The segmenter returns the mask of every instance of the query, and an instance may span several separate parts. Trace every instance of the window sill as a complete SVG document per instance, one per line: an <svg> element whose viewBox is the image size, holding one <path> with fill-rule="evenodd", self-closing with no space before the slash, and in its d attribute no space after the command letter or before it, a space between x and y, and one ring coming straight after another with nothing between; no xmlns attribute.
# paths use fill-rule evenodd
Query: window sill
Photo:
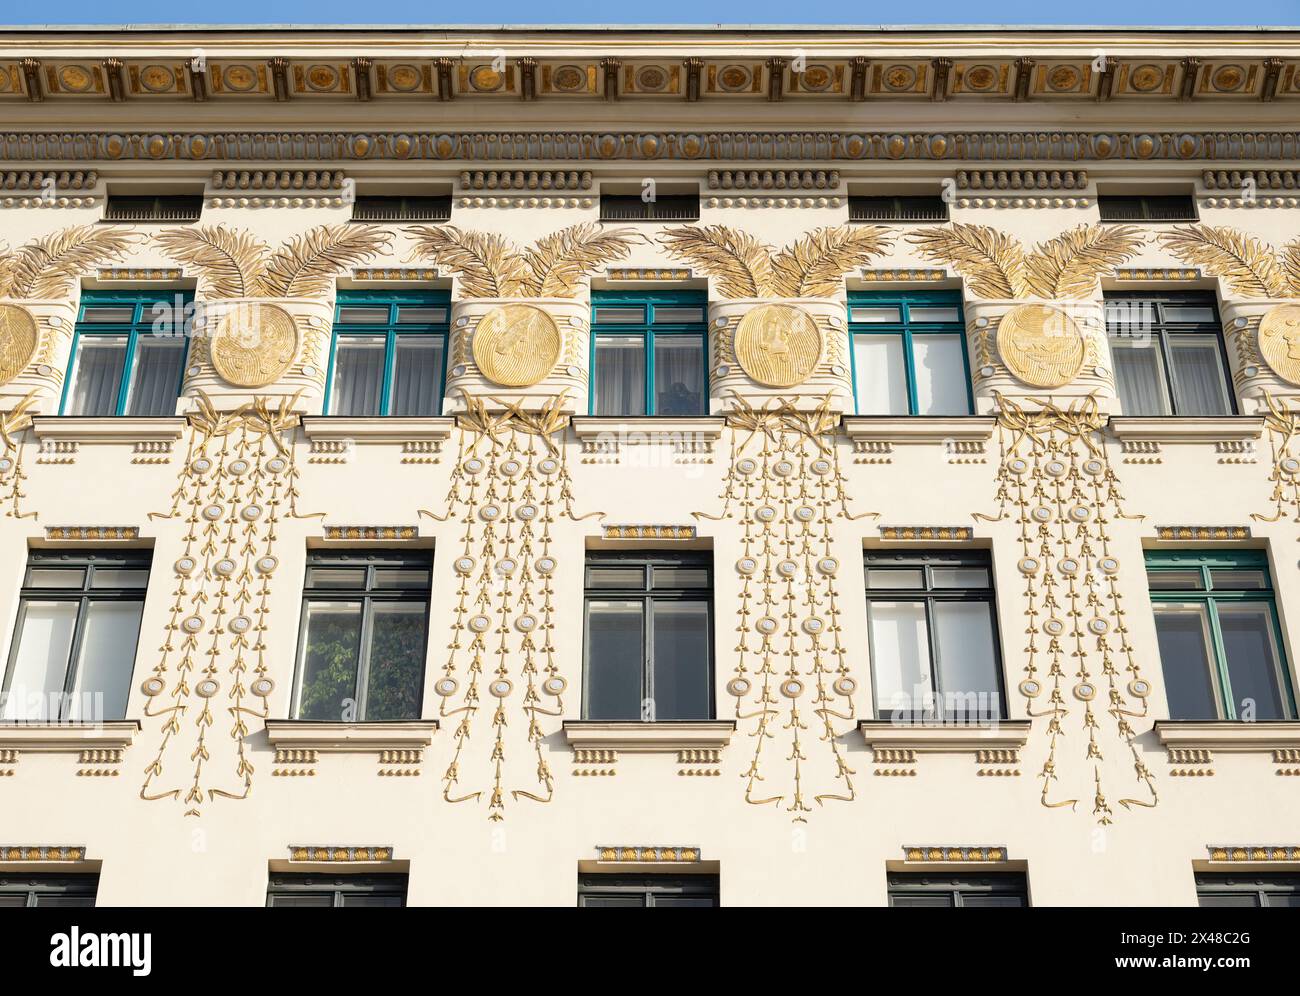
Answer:
<svg viewBox="0 0 1300 996"><path fill-rule="evenodd" d="M1205 777L1215 775L1215 756L1219 753L1244 754L1269 754L1278 775L1300 777L1300 721L1280 721L1246 722L1241 721L1158 720L1153 726L1161 745L1165 747L1172 776Z"/></svg>
<svg viewBox="0 0 1300 996"><path fill-rule="evenodd" d="M312 415L301 418L304 435L313 443L341 443L347 441L362 443L399 443L447 440L456 422L452 417L436 416L421 417L387 416L365 417Z"/></svg>
<svg viewBox="0 0 1300 996"><path fill-rule="evenodd" d="M275 752L272 776L316 776L320 754L374 755L379 776L419 776L426 750L439 726L438 720L421 720L366 723L352 723L270 719L265 722L267 741Z"/></svg>
<svg viewBox="0 0 1300 996"><path fill-rule="evenodd" d="M1126 462L1159 462L1156 458L1145 461L1136 458L1142 455L1157 457L1162 444L1213 444L1224 454L1241 453L1243 457L1251 457L1249 443L1259 439L1263 430L1263 418L1251 416L1183 417L1175 416L1114 416L1109 421L1110 431L1122 445Z"/></svg>
<svg viewBox="0 0 1300 996"><path fill-rule="evenodd" d="M900 725L891 720L860 720L857 727L865 742L873 750L876 775L899 776L914 776L919 755L950 754L971 754L976 766L976 774L982 776L1020 776L1020 752L1027 742L1031 724L1029 720L1004 720L989 726L955 725Z"/></svg>
<svg viewBox="0 0 1300 996"><path fill-rule="evenodd" d="M44 724L13 722L0 723L0 777L12 774L24 754L77 754L80 766L77 775L117 775L126 750L142 727L137 720L122 720L93 724Z"/></svg>
<svg viewBox="0 0 1300 996"><path fill-rule="evenodd" d="M947 450L947 459L950 464L971 463L987 463L986 447L993 434L996 419L985 416L878 416L846 415L843 419L844 430L854 445L854 463L892 463L894 447L898 445L943 445Z"/></svg>
<svg viewBox="0 0 1300 996"><path fill-rule="evenodd" d="M581 445L582 463L616 462L623 447L638 446L672 447L674 463L712 462L715 442L720 438L726 420L720 416L675 417L675 416L577 416L572 419L573 430Z"/></svg>
<svg viewBox="0 0 1300 996"><path fill-rule="evenodd" d="M60 416L46 415L33 417L32 424L34 433L41 441L104 443L135 443L140 442L173 443L182 437L186 423L185 418L174 416L148 417L114 416Z"/></svg>
<svg viewBox="0 0 1300 996"><path fill-rule="evenodd" d="M648 754L677 754L678 775L699 776L720 776L721 753L729 743L736 729L736 723L730 720L671 721L661 722L570 720L563 723L564 735L573 752L574 775L612 776L617 773L616 764L621 753Z"/></svg>

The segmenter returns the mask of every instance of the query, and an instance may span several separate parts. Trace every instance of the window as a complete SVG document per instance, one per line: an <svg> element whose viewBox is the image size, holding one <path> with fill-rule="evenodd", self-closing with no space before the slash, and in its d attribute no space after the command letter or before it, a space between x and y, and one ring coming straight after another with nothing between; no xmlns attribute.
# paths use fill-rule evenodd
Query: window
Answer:
<svg viewBox="0 0 1300 996"><path fill-rule="evenodd" d="M592 295L592 357L593 383L590 407L592 415L639 416L643 415L696 416L707 414L706 327L707 298L700 292L648 295L634 292L594 291Z"/></svg>
<svg viewBox="0 0 1300 996"><path fill-rule="evenodd" d="M1216 303L1212 294L1167 295L1107 294L1105 302L1108 333L1123 414L1133 416L1209 416L1234 414L1234 405L1226 374L1227 364Z"/></svg>
<svg viewBox="0 0 1300 996"><path fill-rule="evenodd" d="M600 220L617 222L643 220L685 222L698 221L700 217L699 191L688 194L658 194L651 200L644 200L641 193L623 195L602 193L600 197Z"/></svg>
<svg viewBox="0 0 1300 996"><path fill-rule="evenodd" d="M894 907L962 907L983 908L1006 907L1029 907L1025 875L1017 873L1000 873L969 877L964 877L907 873L889 873L888 878L889 906Z"/></svg>
<svg viewBox="0 0 1300 996"><path fill-rule="evenodd" d="M98 883L98 874L63 875L0 873L0 908L57 908L94 907Z"/></svg>
<svg viewBox="0 0 1300 996"><path fill-rule="evenodd" d="M267 897L267 907L405 907L409 876L402 874L352 875L273 874L270 878Z"/></svg>
<svg viewBox="0 0 1300 996"><path fill-rule="evenodd" d="M311 551L308 560L293 713L296 719L327 721L375 721L416 719L420 717L430 590L431 559L428 553Z"/></svg>
<svg viewBox="0 0 1300 996"><path fill-rule="evenodd" d="M1193 222L1199 220L1194 199L1191 195L1116 195L1098 194L1098 204L1101 222L1129 223L1136 222Z"/></svg>
<svg viewBox="0 0 1300 996"><path fill-rule="evenodd" d="M450 300L449 293L341 293L337 305L326 412L333 415L360 416L433 416L441 413Z"/></svg>
<svg viewBox="0 0 1300 996"><path fill-rule="evenodd" d="M585 874L579 876L578 906L583 907L607 908L616 907L696 907L713 908L719 906L719 878L715 875L651 875L623 876L607 874Z"/></svg>
<svg viewBox="0 0 1300 996"><path fill-rule="evenodd" d="M1003 718L1001 670L989 557L984 552L907 554L884 551L868 551L865 556L869 635L877 718L917 722L937 719L954 723L989 721Z"/></svg>
<svg viewBox="0 0 1300 996"><path fill-rule="evenodd" d="M445 222L451 220L451 196L357 196L353 204L352 222Z"/></svg>
<svg viewBox="0 0 1300 996"><path fill-rule="evenodd" d="M117 195L109 194L104 219L109 222L148 222L191 223L200 220L203 203L203 194L158 196Z"/></svg>
<svg viewBox="0 0 1300 996"><path fill-rule="evenodd" d="M1199 906L1216 908L1231 907L1267 907L1300 908L1300 875L1244 876L1237 874L1198 874L1195 879Z"/></svg>
<svg viewBox="0 0 1300 996"><path fill-rule="evenodd" d="M175 416L189 340L185 330L193 296L191 292L135 294L85 292L82 297L61 408L61 414L83 416Z"/></svg>
<svg viewBox="0 0 1300 996"><path fill-rule="evenodd" d="M1147 570L1170 717L1175 720L1292 720L1295 715L1266 555L1261 550L1199 555L1153 551L1147 554Z"/></svg>
<svg viewBox="0 0 1300 996"><path fill-rule="evenodd" d="M117 551L110 553L34 552L29 556L6 672L1 717L6 720L92 722L122 720L125 714L151 560L150 551Z"/></svg>
<svg viewBox="0 0 1300 996"><path fill-rule="evenodd" d="M849 293L850 324L853 340L853 362L857 411L862 415L970 415L974 409L968 369L965 332L959 292L901 294Z"/></svg>
<svg viewBox="0 0 1300 996"><path fill-rule="evenodd" d="M849 195L849 220L855 222L946 222L949 215L947 202L940 196L865 196Z"/></svg>
<svg viewBox="0 0 1300 996"><path fill-rule="evenodd" d="M663 553L638 554L588 553L586 566L584 719L595 720L699 720L713 718L711 555L704 553Z"/></svg>

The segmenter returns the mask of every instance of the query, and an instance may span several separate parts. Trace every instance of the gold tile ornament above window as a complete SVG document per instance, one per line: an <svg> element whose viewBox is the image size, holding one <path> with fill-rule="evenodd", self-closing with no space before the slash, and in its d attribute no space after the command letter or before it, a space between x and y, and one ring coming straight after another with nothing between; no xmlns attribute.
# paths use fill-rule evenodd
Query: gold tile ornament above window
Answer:
<svg viewBox="0 0 1300 996"><path fill-rule="evenodd" d="M22 846L0 845L0 861L9 862L75 862L84 860L86 852L85 846L50 845L40 846Z"/></svg>
<svg viewBox="0 0 1300 996"><path fill-rule="evenodd" d="M880 526L881 539L890 540L964 541L973 539L973 528L964 526Z"/></svg>
<svg viewBox="0 0 1300 996"><path fill-rule="evenodd" d="M1186 541L1232 541L1250 539L1252 530L1246 526L1170 525L1157 527L1157 538L1163 540Z"/></svg>
<svg viewBox="0 0 1300 996"><path fill-rule="evenodd" d="M1300 846L1212 845L1207 848L1211 861L1218 862L1300 862Z"/></svg>
<svg viewBox="0 0 1300 996"><path fill-rule="evenodd" d="M909 862L946 863L1005 862L1007 858L1007 848L998 846L921 846L913 845L904 847L905 860Z"/></svg>
<svg viewBox="0 0 1300 996"><path fill-rule="evenodd" d="M331 540L409 540L419 538L418 526L396 526L364 525L350 526L337 525L324 527L324 538Z"/></svg>
<svg viewBox="0 0 1300 996"><path fill-rule="evenodd" d="M122 540L137 540L140 535L139 527L133 526L48 526L46 530L46 539L52 541Z"/></svg>
<svg viewBox="0 0 1300 996"><path fill-rule="evenodd" d="M602 862L641 863L673 863L696 862L701 860L699 847L686 846L598 846L597 850L598 860Z"/></svg>
<svg viewBox="0 0 1300 996"><path fill-rule="evenodd" d="M687 540L696 538L697 531L695 526L687 525L606 525L602 527L604 539L662 539Z"/></svg>
<svg viewBox="0 0 1300 996"><path fill-rule="evenodd" d="M314 846L290 845L289 850L290 860L296 862L317 862L340 863L371 862L389 861L393 859L394 849L390 846L355 847L351 846Z"/></svg>

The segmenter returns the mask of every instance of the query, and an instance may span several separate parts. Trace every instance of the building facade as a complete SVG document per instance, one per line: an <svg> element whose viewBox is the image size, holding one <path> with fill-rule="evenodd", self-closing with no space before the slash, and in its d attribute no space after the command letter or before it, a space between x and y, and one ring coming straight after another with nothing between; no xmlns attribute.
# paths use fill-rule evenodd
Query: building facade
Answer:
<svg viewBox="0 0 1300 996"><path fill-rule="evenodd" d="M1276 905L1296 902L1300 868L1300 733L1295 703L1300 555L1300 32L1260 30L326 29L6 30L0 34L0 502L0 631L5 641L0 736L0 904L201 905Z"/></svg>

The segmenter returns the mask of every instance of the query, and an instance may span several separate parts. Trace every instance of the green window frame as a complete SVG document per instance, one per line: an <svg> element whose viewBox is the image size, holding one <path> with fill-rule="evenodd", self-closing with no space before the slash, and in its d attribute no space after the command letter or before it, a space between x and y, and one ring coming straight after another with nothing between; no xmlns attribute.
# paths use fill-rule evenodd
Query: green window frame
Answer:
<svg viewBox="0 0 1300 996"><path fill-rule="evenodd" d="M190 291L154 291L140 292L116 292L86 291L82 293L60 404L60 414L96 416L174 416L188 357L194 294ZM77 396L79 383L86 375L80 368L88 346L102 344L111 338L120 339L121 363L117 370L117 390L95 391L102 403L92 406L100 410L86 411ZM171 377L165 365L150 372L139 362L146 349L158 349L164 345L177 350L179 355L167 357L175 368L174 391L166 386ZM144 397L139 392L145 385L151 389ZM158 379L141 384L151 374Z"/></svg>
<svg viewBox="0 0 1300 996"><path fill-rule="evenodd" d="M1209 874L1195 874L1195 881L1199 906L1205 908L1300 908L1300 875L1290 874L1271 875L1244 873L1229 873Z"/></svg>
<svg viewBox="0 0 1300 996"><path fill-rule="evenodd" d="M444 397L451 306L450 291L341 291L337 297L323 410L330 415L405 415L440 416ZM355 391L341 391L337 382L340 371L340 340L349 345L382 349L382 378L376 398L371 399L358 398ZM398 397L394 389L399 379L398 354L402 347L419 345L429 349L429 343L436 343L441 355L434 360L434 393L427 401ZM441 315L420 315L425 310L441 311ZM430 320L410 320L426 317Z"/></svg>
<svg viewBox="0 0 1300 996"><path fill-rule="evenodd" d="M1296 709L1284 640L1266 551L1202 552L1149 551L1145 557L1153 612L1159 635L1161 607L1168 613L1179 607L1201 616L1210 672L1208 693L1217 715L1171 715L1171 719L1239 721L1238 706L1233 690L1230 658L1225 645L1223 615L1234 606L1266 606L1267 630L1274 656L1273 669L1279 716L1256 715L1254 719L1296 719ZM1186 680L1184 654L1176 661L1165 660L1162 653L1161 661L1168 695L1177 682ZM1259 587L1243 586L1258 581ZM1171 704L1170 713L1179 711Z"/></svg>
<svg viewBox="0 0 1300 996"><path fill-rule="evenodd" d="M922 907L969 908L1026 907L1030 906L1025 873L1003 872L977 876L916 873L888 873L887 880L889 906L899 908Z"/></svg>
<svg viewBox="0 0 1300 996"><path fill-rule="evenodd" d="M406 907L408 874L331 875L286 873L269 876L266 906L295 908Z"/></svg>
<svg viewBox="0 0 1300 996"><path fill-rule="evenodd" d="M707 294L702 291L668 291L651 294L637 291L598 291L592 291L589 369L591 373L589 414L633 417L642 415L701 416L709 414L709 391L707 332ZM657 388L656 343L664 340L683 345L689 343L699 348L699 397L691 400L684 398L676 410L664 412ZM641 390L629 387L629 396L617 405L601 403L603 365L598 364L598 349L602 343L611 343L614 339L641 340L634 345L642 360ZM685 320L683 309L698 309L698 320Z"/></svg>
<svg viewBox="0 0 1300 996"><path fill-rule="evenodd" d="M975 412L961 295L959 291L929 291L901 292L851 291L848 298L851 366L857 414L905 415L970 415ZM923 348L931 342L948 344L948 336L960 344L960 358L963 387L959 394L949 390L940 397L931 388L930 377L918 377L918 338ZM871 370L860 368L859 337L893 337L901 353L902 371L875 366ZM871 411L872 406L863 404L862 387L873 377L893 380L892 390L906 400L906 411ZM871 339L863 338L861 345L866 346Z"/></svg>
<svg viewBox="0 0 1300 996"><path fill-rule="evenodd" d="M99 874L34 874L19 872L0 872L0 909L12 908L95 908Z"/></svg>
<svg viewBox="0 0 1300 996"><path fill-rule="evenodd" d="M704 874L672 875L662 874L627 875L596 873L580 874L578 886L578 908L717 908L720 904L720 881L718 875Z"/></svg>

